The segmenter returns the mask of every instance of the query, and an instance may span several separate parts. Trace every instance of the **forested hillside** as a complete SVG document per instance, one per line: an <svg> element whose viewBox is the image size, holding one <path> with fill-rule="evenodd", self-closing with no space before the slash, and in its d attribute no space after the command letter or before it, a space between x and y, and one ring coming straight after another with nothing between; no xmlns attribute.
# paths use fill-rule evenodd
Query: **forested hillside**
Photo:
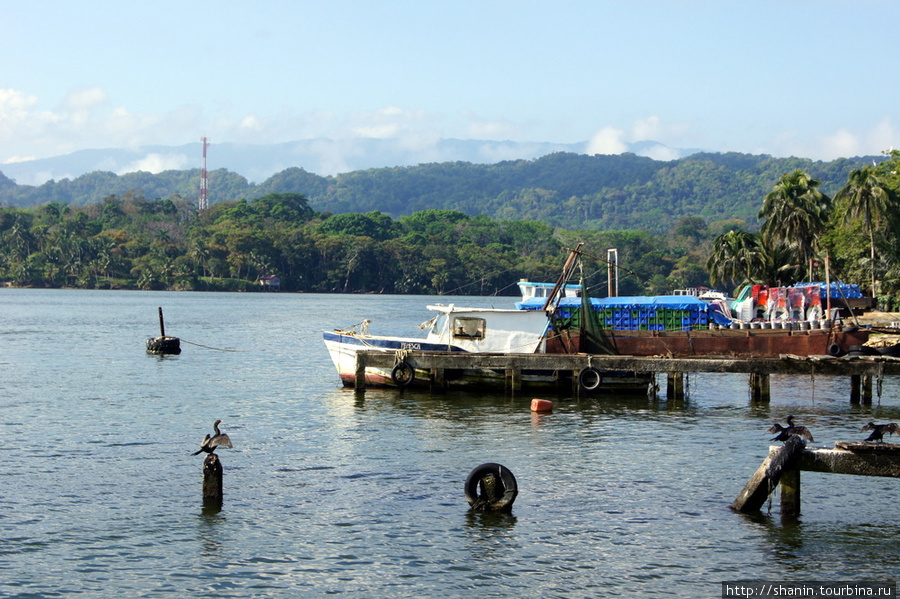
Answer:
<svg viewBox="0 0 900 599"><path fill-rule="evenodd" d="M357 293L512 294L520 277L551 281L557 277L566 249L584 241L584 277L591 288L604 292L608 267L603 252L616 247L619 258L619 292L624 295L656 295L687 287L712 284L730 291L745 283L776 284L823 279L823 264L828 258L832 277L865 285L884 307L897 305L900 294L900 150L894 150L879 166L867 165L852 170L833 195L821 193L822 182L798 168L780 175L750 210L764 219L756 232L731 219L709 222L735 204L709 202L711 207L696 201L698 191L724 199L739 171L746 186L760 186L768 167L749 161L750 168L730 168L713 160L674 163L648 173L613 217L628 208L656 216L665 233L621 229L595 230L551 226L532 217L551 202L534 200L528 219L471 216L460 210L430 208L396 217L381 211L331 213L314 209L302 193L272 193L250 200L221 201L199 211L194 200L186 197L149 198L128 190L79 207L58 201L25 208L0 207L0 285L132 289L233 290L262 289L258 282L277 275L284 291ZM378 192L394 187L381 180L408 170L419 177L418 190L434 183L423 180L456 170L487 173L491 169L459 164L372 172L379 177L337 178L330 184L346 183L347 194L369 184L371 202L388 202ZM550 182L577 199L577 182L557 179L553 167L542 173L530 170L527 163L514 163L536 181ZM677 202L680 210L695 210L696 214L675 219L663 201ZM287 186L291 176L306 176L299 170L281 173ZM495 184L499 176L484 176L482 189ZM630 163L635 171L654 163L641 160ZM320 195L342 197L341 190L328 188ZM504 165L495 165L496 171L517 180ZM448 173L446 188L458 189L458 182ZM659 181L667 182L668 196L657 193ZM549 156L571 166L569 155Z"/></svg>
<svg viewBox="0 0 900 599"><path fill-rule="evenodd" d="M296 167L282 171L260 184L249 183L243 176L222 169L209 171L210 203L254 199L273 193L302 193L316 211L328 213L363 213L378 210L396 219L424 209L447 209L499 219L534 220L569 229L593 230L628 229L665 234L679 218L700 216L708 223L737 219L754 229L761 200L784 173L799 169L820 180L823 193L834 194L845 182L850 171L884 157L834 160L827 162L732 153L722 154L699 154L667 163L629 154L606 157L557 152L535 160L521 160L487 164L458 162L356 171L324 178ZM18 185L0 173L0 205L25 207L54 202L82 206L132 192L151 199L196 199L200 184L200 170L196 169L155 174L140 172L121 175L98 171L69 180L51 181L39 186Z"/></svg>

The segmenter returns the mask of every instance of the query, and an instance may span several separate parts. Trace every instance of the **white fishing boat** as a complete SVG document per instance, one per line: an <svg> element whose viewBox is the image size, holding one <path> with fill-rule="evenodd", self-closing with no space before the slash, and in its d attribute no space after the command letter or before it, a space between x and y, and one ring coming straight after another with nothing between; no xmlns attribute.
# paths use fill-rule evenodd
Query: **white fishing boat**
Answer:
<svg viewBox="0 0 900 599"><path fill-rule="evenodd" d="M549 318L544 310L530 311L515 309L476 308L437 304L426 307L436 315L419 326L427 331L424 337L404 337L369 334L369 320L345 328L323 332L324 341L342 382L346 387L355 385L356 355L361 349L398 353L398 359L392 368L367 367L365 373L366 385L403 387L410 386L429 386L429 372L415 371L401 357L408 352L467 352L500 354L545 353ZM504 386L506 373L502 370L478 369L465 369L444 373L448 387L481 386ZM601 390L635 391L646 392L653 377L640 373L604 373L597 386ZM524 371L521 382L526 387L558 386L572 389L572 372Z"/></svg>

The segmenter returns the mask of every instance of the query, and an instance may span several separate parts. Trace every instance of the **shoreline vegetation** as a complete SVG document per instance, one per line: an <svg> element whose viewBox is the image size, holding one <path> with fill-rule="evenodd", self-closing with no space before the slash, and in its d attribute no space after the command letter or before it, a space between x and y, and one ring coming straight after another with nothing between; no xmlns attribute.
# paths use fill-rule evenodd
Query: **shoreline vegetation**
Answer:
<svg viewBox="0 0 900 599"><path fill-rule="evenodd" d="M731 293L746 282L780 286L798 281L824 281L827 260L832 279L859 284L885 312L900 308L900 150L891 150L883 162L851 171L833 198L821 192L821 182L800 169L783 175L761 201L757 224L738 219L709 221L702 205L694 215L666 219L662 234L641 230L570 230L537 220L498 219L451 209L428 208L395 218L382 211L329 213L315 211L303 193L271 193L255 199L219 202L202 211L182 196L152 199L131 191L80 206L54 201L26 208L0 207L0 283L15 287L219 291L267 291L328 293L514 296L518 279L556 281L567 249L584 242L584 278L589 293L602 298L607 287L606 249L617 248L619 295L662 295L690 287L717 287ZM561 204L558 199L546 198L547 207Z"/></svg>

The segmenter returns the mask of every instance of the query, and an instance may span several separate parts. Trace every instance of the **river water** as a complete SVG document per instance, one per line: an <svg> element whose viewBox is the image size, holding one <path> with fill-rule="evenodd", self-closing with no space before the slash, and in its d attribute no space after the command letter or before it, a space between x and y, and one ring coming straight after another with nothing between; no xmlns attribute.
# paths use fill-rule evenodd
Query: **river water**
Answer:
<svg viewBox="0 0 900 599"><path fill-rule="evenodd" d="M803 515L798 523L781 523L777 499L757 517L734 514L728 507L768 452L770 423L791 414L813 431L818 446L865 438L858 428L867 421L900 421L897 381L887 378L873 406L850 405L848 381L819 377L773 378L771 404L751 405L745 375L692 375L685 402L671 403L660 397L553 398L557 407L552 414L532 415L529 396L368 391L362 399L342 388L321 340L321 331L372 318L394 332L426 320L429 301L508 308L513 299L0 289L0 597L315 597L336 594L359 597L720 597L722 580L881 581L896 578L900 568L897 480L803 473ZM470 514L462 490L467 473L483 462L499 462L515 473L520 491L511 516ZM224 468L225 501L220 511L202 509L200 456L190 456L218 418L235 445L219 451ZM158 335L157 307L163 307L167 333L182 338L181 356L152 356L145 352L145 339Z"/></svg>

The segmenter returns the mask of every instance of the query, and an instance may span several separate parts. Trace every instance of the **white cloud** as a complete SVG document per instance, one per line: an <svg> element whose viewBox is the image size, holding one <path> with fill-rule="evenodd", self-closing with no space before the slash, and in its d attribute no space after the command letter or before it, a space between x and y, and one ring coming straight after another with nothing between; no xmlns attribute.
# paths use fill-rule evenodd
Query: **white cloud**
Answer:
<svg viewBox="0 0 900 599"><path fill-rule="evenodd" d="M383 123L385 124L374 124L366 126L358 126L352 130L360 137L378 139L386 139L396 137L400 130L398 124Z"/></svg>
<svg viewBox="0 0 900 599"><path fill-rule="evenodd" d="M866 130L854 131L847 127L841 127L829 134L816 136L811 139L802 137L797 131L784 132L773 139L770 147L760 149L756 151L777 156L795 156L827 161L842 158L870 155L878 155L892 147L900 147L900 132L896 131L889 117L885 117Z"/></svg>
<svg viewBox="0 0 900 599"><path fill-rule="evenodd" d="M15 151L19 154L26 152L33 153L29 148L14 150L19 140L32 140L42 135L44 130L53 123L59 120L57 116L50 112L37 109L38 98L13 89L3 88L0 92L0 140L4 148ZM6 160L10 157L0 156L1 160Z"/></svg>
<svg viewBox="0 0 900 599"><path fill-rule="evenodd" d="M33 156L10 156L1 163L4 164L13 164L18 163L27 162L37 159Z"/></svg>
<svg viewBox="0 0 900 599"><path fill-rule="evenodd" d="M675 160L681 157L681 151L662 145L654 145L643 149L637 154L659 161L670 161Z"/></svg>
<svg viewBox="0 0 900 599"><path fill-rule="evenodd" d="M155 174L168 170L182 170L191 166L192 162L188 157L182 154L172 155L165 155L157 153L150 153L143 157L130 163L124 167L118 170L118 174L140 171L150 172Z"/></svg>
<svg viewBox="0 0 900 599"><path fill-rule="evenodd" d="M639 120L632 124L631 139L632 141L655 140L659 139L661 132L661 125L659 117L652 116L645 119Z"/></svg>
<svg viewBox="0 0 900 599"><path fill-rule="evenodd" d="M519 136L521 132L521 127L514 123L504 119L494 119L483 117L472 111L465 110L459 113L463 120L464 125L465 137L474 139L503 140L513 139Z"/></svg>
<svg viewBox="0 0 900 599"><path fill-rule="evenodd" d="M351 117L353 124L349 127L354 137L359 137L377 139L387 139L403 137L419 128L421 124L426 118L424 111L402 109L395 106L389 106L373 112L364 112L354 113Z"/></svg>
<svg viewBox="0 0 900 599"><path fill-rule="evenodd" d="M689 130L688 125L680 123L673 124L665 123L656 115L635 121L629 126L627 131L611 126L604 127L595 133L588 143L586 153L591 154L619 154L630 151L633 144L641 142L657 142L649 147L638 150L637 154L660 160L672 160L680 157L680 151L672 148L681 145L684 134Z"/></svg>
<svg viewBox="0 0 900 599"><path fill-rule="evenodd" d="M259 118L255 115L247 115L240 121L239 126L241 129L249 131L262 131L262 124Z"/></svg>
<svg viewBox="0 0 900 599"><path fill-rule="evenodd" d="M877 147L884 151L894 147L900 146L898 142L898 132L895 131L890 117L885 117L871 129L867 137L867 142L870 147Z"/></svg>
<svg viewBox="0 0 900 599"><path fill-rule="evenodd" d="M845 129L841 129L832 134L823 137L821 141L821 149L816 154L820 156L852 156L859 155L860 142L856 135L853 134Z"/></svg>
<svg viewBox="0 0 900 599"><path fill-rule="evenodd" d="M0 116L7 118L14 115L28 112L30 108L36 105L38 101L37 97L33 95L27 95L14 89L0 88Z"/></svg>
<svg viewBox="0 0 900 599"><path fill-rule="evenodd" d="M63 104L66 109L78 111L90 110L96 107L107 104L109 100L105 91L98 87L70 92L65 99Z"/></svg>
<svg viewBox="0 0 900 599"><path fill-rule="evenodd" d="M624 139L624 131L611 127L605 127L593 135L588 144L586 152L591 155L602 154L620 154L628 151L628 146Z"/></svg>

